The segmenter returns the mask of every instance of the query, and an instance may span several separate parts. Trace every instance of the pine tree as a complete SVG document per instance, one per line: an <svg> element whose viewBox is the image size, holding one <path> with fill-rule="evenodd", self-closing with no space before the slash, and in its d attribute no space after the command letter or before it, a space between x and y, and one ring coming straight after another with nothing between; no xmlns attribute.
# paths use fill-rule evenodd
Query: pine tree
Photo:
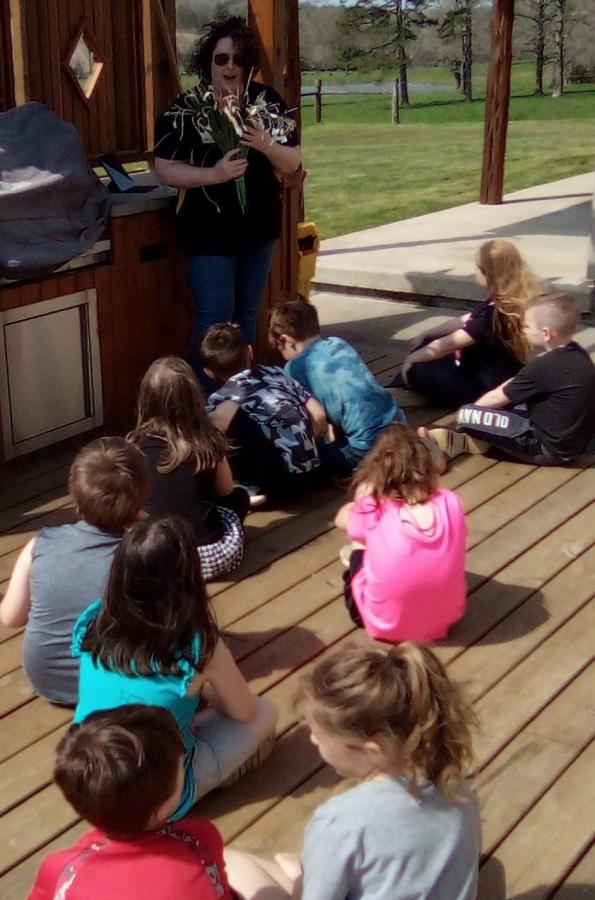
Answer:
<svg viewBox="0 0 595 900"><path fill-rule="evenodd" d="M366 59L377 65L397 68L402 105L409 105L407 70L408 61L407 50L408 43L416 39L418 29L423 27L437 25L437 20L425 14L425 8L431 4L431 0L358 0L354 4L344 7L339 24L342 37L340 51L340 59L345 66L353 65Z"/></svg>

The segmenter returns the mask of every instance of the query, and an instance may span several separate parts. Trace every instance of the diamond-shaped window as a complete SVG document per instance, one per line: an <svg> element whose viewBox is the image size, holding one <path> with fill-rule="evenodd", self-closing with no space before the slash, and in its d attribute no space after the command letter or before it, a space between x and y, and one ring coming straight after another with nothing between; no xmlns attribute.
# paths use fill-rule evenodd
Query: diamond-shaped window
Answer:
<svg viewBox="0 0 595 900"><path fill-rule="evenodd" d="M87 101L91 98L103 69L104 63L91 34L88 28L84 24L76 34L68 50L64 64L83 98Z"/></svg>

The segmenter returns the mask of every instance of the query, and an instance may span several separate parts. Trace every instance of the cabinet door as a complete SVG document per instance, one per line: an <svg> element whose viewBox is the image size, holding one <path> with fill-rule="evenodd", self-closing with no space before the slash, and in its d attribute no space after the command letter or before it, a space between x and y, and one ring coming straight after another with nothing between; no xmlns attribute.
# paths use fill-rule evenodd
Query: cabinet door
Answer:
<svg viewBox="0 0 595 900"><path fill-rule="evenodd" d="M100 357L96 313L96 291L92 289L0 313L0 363L6 375L1 386L2 419L5 457L9 459L97 427L103 423Z"/></svg>

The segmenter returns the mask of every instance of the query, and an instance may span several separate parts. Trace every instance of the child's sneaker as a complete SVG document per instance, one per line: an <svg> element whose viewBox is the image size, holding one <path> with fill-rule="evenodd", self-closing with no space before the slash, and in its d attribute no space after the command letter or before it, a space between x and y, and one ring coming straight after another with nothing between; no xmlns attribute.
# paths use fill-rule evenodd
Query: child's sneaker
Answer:
<svg viewBox="0 0 595 900"><path fill-rule="evenodd" d="M463 454L485 454L489 448L489 443L472 437L464 433L445 428L436 428L427 430L427 436L434 441L449 461Z"/></svg>
<svg viewBox="0 0 595 900"><path fill-rule="evenodd" d="M267 495L257 486L244 484L237 482L236 487L242 487L249 495L250 510L261 506L267 503L268 499Z"/></svg>

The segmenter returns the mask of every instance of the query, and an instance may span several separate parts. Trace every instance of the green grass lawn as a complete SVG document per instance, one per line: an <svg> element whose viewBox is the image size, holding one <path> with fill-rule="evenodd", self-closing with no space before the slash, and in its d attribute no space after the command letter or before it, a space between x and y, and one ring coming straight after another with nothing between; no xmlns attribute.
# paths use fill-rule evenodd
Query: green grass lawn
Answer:
<svg viewBox="0 0 595 900"><path fill-rule="evenodd" d="M313 98L303 98L302 107L304 164L308 174L305 184L306 217L317 222L322 237L328 237L426 213L478 199L482 159L484 102L487 64L473 66L474 101L467 104L456 90L451 72L441 67L410 68L410 83L443 86L443 91L411 92L411 106L402 110L400 126L390 124L391 97L387 94L323 96L323 122L315 125ZM506 192L592 170L595 149L595 85L570 85L562 98L534 97L534 65L529 62L514 62L505 174ZM391 82L395 74L375 69L369 72L303 73L303 85L313 84L318 76L324 84L383 81ZM185 76L185 87L194 81Z"/></svg>
<svg viewBox="0 0 595 900"><path fill-rule="evenodd" d="M306 215L318 223L321 237L328 237L464 203L478 198L483 142L483 122L486 67L476 66L474 82L477 99L471 104L462 101L456 90L411 95L412 105L403 111L400 126L390 124L390 95L346 95L323 98L323 123L315 125L311 98L303 100L303 151L308 177L305 183ZM527 63L514 64L505 175L506 192L592 170L595 147L595 86L571 86L562 98L533 97L533 66ZM453 84L450 72L437 69L412 70L412 82ZM368 73L361 81L373 80Z"/></svg>

